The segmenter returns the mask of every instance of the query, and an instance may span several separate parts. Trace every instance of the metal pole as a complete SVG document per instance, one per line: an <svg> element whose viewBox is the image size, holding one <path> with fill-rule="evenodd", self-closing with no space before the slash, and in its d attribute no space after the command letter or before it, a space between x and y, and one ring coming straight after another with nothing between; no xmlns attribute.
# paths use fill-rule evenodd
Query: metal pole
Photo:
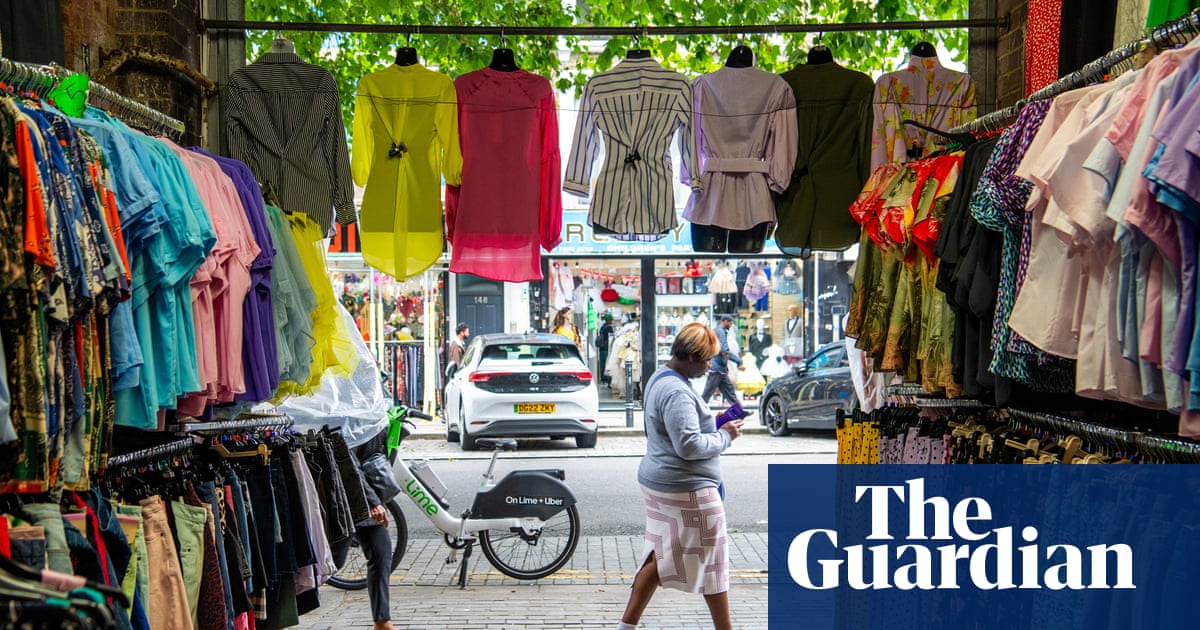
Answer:
<svg viewBox="0 0 1200 630"><path fill-rule="evenodd" d="M335 23L200 19L199 24L201 31L220 30L246 30L302 32L419 34L424 35L508 36L529 35L556 36L651 36L674 35L736 35L817 32L821 33L917 30L922 31L965 28L1008 28L1008 17L949 20L842 23L774 24L707 26L670 26L648 27L626 26L495 26Z"/></svg>
<svg viewBox="0 0 1200 630"><path fill-rule="evenodd" d="M624 363L625 373L625 409L626 427L634 427L634 414L633 389L634 385L633 372L633 363L632 359L626 359Z"/></svg>

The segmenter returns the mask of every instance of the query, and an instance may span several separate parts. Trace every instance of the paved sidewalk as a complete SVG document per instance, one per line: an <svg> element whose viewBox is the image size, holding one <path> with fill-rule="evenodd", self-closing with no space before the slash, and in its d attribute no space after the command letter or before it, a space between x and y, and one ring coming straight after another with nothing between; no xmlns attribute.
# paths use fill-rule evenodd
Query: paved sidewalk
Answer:
<svg viewBox="0 0 1200 630"><path fill-rule="evenodd" d="M408 553L392 577L391 608L395 625L399 628L428 629L613 628L624 610L642 546L641 536L583 537L570 563L556 574L536 582L523 582L506 577L490 566L479 551L472 555L467 589L459 589L454 583L459 565L446 565L448 549L439 539L411 540ZM737 628L765 628L767 624L767 537L765 533L730 533L731 607ZM701 596L660 588L638 628L645 629L671 629L712 627ZM364 591L346 592L326 587L321 590L322 608L301 617L301 628L358 628L371 626L368 594Z"/></svg>

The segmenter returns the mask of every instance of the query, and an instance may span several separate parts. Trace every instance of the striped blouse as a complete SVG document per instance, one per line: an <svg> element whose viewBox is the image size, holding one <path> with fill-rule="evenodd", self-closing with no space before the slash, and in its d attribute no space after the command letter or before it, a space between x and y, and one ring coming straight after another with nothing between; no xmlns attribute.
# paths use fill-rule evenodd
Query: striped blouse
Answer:
<svg viewBox="0 0 1200 630"><path fill-rule="evenodd" d="M248 165L260 183L273 185L285 210L306 212L326 233L332 233L335 207L338 221L343 225L355 222L354 194L346 139L337 85L328 69L304 62L295 53L267 53L254 63L234 71L226 86L226 119L229 138L230 156Z"/></svg>
<svg viewBox="0 0 1200 630"><path fill-rule="evenodd" d="M699 173L692 122L692 89L684 75L663 68L656 60L648 59L624 59L613 69L593 77L585 87L563 187L565 191L583 197L589 197L593 165L603 146L605 155L589 211L589 222L597 233L608 234L620 240L658 240L677 225L669 144L679 130L680 155L690 173Z"/></svg>

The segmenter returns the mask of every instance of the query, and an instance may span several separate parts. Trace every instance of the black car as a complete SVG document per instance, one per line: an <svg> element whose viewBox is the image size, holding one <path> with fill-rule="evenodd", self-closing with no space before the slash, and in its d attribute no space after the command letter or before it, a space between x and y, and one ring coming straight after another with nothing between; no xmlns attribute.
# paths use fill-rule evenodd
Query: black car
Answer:
<svg viewBox="0 0 1200 630"><path fill-rule="evenodd" d="M822 346L815 353L793 366L791 372L769 382L763 392L760 407L759 420L774 436L785 436L795 429L836 429L836 409L850 410L855 404L856 399L843 340Z"/></svg>

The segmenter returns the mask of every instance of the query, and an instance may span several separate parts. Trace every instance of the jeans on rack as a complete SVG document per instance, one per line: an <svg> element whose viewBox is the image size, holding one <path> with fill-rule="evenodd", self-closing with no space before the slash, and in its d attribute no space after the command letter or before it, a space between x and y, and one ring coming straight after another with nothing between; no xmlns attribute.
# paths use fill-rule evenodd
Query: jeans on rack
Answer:
<svg viewBox="0 0 1200 630"><path fill-rule="evenodd" d="M61 509L57 504L47 503L25 504L24 509L34 520L34 524L44 528L47 554L47 565L49 569L62 573L71 574L73 570L70 552L66 541Z"/></svg>
<svg viewBox="0 0 1200 630"><path fill-rule="evenodd" d="M320 496L326 517L324 523L327 538L331 545L337 542L349 539L354 533L354 526L344 486L341 481L329 441L321 434L315 446L308 450L306 460Z"/></svg>
<svg viewBox="0 0 1200 630"><path fill-rule="evenodd" d="M362 487L361 477L357 466L341 433L337 431L328 431L326 435L333 450L336 465L344 486L353 524L370 519L370 512L371 506L368 506L365 492Z"/></svg>
<svg viewBox="0 0 1200 630"><path fill-rule="evenodd" d="M166 508L160 497L154 496L142 501L141 508L144 519L145 539L154 603L147 602L147 611L152 628L166 628L189 630L193 628L186 588L183 581L182 571L167 516Z"/></svg>
<svg viewBox="0 0 1200 630"><path fill-rule="evenodd" d="M250 504L253 514L254 528L257 540L251 544L255 554L261 560L265 581L254 585L254 591L274 589L273 581L278 572L276 548L277 527L276 503L271 471L266 465L256 464L246 471L246 486L249 491Z"/></svg>

